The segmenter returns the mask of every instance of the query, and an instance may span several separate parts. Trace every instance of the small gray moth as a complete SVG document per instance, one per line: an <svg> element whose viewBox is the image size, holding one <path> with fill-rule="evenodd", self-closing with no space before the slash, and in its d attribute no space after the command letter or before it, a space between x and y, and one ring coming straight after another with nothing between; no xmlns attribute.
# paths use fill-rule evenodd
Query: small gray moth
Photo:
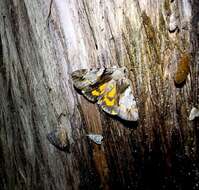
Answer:
<svg viewBox="0 0 199 190"><path fill-rule="evenodd" d="M69 151L70 145L67 132L66 128L62 127L59 127L53 130L49 133L46 136L50 143L60 150L65 151Z"/></svg>
<svg viewBox="0 0 199 190"><path fill-rule="evenodd" d="M102 135L96 134L87 134L89 135L85 135L87 136L94 142L99 145L102 143L103 137Z"/></svg>
<svg viewBox="0 0 199 190"><path fill-rule="evenodd" d="M191 111L188 119L191 121L195 119L197 117L199 117L199 109L198 109L194 107L191 109Z"/></svg>

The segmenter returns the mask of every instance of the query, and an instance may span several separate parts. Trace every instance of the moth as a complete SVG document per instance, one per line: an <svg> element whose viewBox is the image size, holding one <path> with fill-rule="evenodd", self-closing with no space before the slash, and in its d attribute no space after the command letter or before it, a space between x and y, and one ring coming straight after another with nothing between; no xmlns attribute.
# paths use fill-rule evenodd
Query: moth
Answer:
<svg viewBox="0 0 199 190"><path fill-rule="evenodd" d="M128 76L128 71L126 67L116 68L112 67L110 68L84 69L77 70L72 73L72 78L75 88L79 90L86 99L94 103L97 103L102 110L107 113L111 115L117 116L124 120L129 121L137 121L139 117L138 116L138 110L135 99L133 94L132 85L131 81L127 78Z"/></svg>
<svg viewBox="0 0 199 190"><path fill-rule="evenodd" d="M67 132L66 128L62 127L59 127L53 130L49 133L46 136L50 143L60 150L64 151L66 151L64 150L69 151L70 145Z"/></svg>
<svg viewBox="0 0 199 190"><path fill-rule="evenodd" d="M191 121L195 119L197 117L199 117L199 109L198 109L195 107L194 106L191 110L190 114L188 119Z"/></svg>
<svg viewBox="0 0 199 190"><path fill-rule="evenodd" d="M176 85L180 85L184 83L185 82L188 75L190 71L190 55L186 53L182 55L181 56L181 57L178 64L177 69L174 76L174 81Z"/></svg>
<svg viewBox="0 0 199 190"><path fill-rule="evenodd" d="M174 32L179 30L179 26L178 28L179 23L178 16L177 18L176 13L172 13L169 19L169 22L168 29L170 33L174 33Z"/></svg>
<svg viewBox="0 0 199 190"><path fill-rule="evenodd" d="M102 135L96 134L88 134L87 136L93 141L97 144L100 145L102 143L103 137Z"/></svg>

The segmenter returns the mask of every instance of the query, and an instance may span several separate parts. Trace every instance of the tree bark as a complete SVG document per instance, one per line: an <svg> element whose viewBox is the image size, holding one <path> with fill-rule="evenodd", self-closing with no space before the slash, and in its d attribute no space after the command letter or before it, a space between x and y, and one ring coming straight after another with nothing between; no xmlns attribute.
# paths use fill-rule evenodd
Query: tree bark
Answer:
<svg viewBox="0 0 199 190"><path fill-rule="evenodd" d="M28 0L0 0L0 7L0 149L0 189L10 190L17 189L117 189L197 189L199 184L199 166L198 162L199 128L198 118L192 121L187 120L193 106L199 107L199 81L198 77L199 69L199 4L197 0L159 0L155 1L147 0L106 0L77 0L73 1L65 0L32 1ZM130 72L130 78L132 82L134 94L138 103L139 115L139 120L137 124L118 121L98 109L97 105L90 103L77 93L73 86L71 75L72 71L83 68L106 67L111 66L126 66ZM46 134L58 127L64 127L67 131L70 143L70 152L64 152L57 149L47 141ZM98 133L103 135L104 139L102 145L95 144L85 136L90 133ZM183 60L188 69L179 66ZM182 58L188 55L188 59ZM181 83L181 79L187 79Z"/></svg>

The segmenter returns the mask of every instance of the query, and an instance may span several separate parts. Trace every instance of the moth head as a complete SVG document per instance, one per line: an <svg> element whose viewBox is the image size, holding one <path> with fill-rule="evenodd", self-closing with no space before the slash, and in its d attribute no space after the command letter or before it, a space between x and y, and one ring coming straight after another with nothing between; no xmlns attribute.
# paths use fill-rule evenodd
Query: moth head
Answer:
<svg viewBox="0 0 199 190"><path fill-rule="evenodd" d="M124 77L127 77L128 75L128 69L126 67L123 67L119 68L115 69L115 70L112 75L113 79L118 80Z"/></svg>

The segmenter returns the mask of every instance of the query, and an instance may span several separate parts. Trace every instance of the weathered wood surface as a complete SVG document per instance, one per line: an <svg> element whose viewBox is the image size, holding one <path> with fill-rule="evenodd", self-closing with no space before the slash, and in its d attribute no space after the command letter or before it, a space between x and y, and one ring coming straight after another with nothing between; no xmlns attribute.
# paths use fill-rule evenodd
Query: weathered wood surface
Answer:
<svg viewBox="0 0 199 190"><path fill-rule="evenodd" d="M198 80L199 46L199 4L197 0L170 1L134 0L77 0L73 1L65 0L32 1L28 0L0 0L0 7L0 156L0 189L10 190L17 189L114 189L172 189L198 189L199 181L198 149L199 141L199 128L198 120L188 121L188 116L192 106L199 107L198 96L199 78ZM70 74L75 69L105 66L109 67L114 65L128 67L138 105L140 119L137 125L121 122L111 118L83 98L74 90ZM57 127L66 127L68 132L71 145L70 153L62 152L50 144L46 138L46 134ZM190 65L190 72L185 83L180 86L176 86L173 79L180 59L184 54L189 54L191 58ZM101 146L92 143L85 135L92 132L104 135L104 141Z"/></svg>

